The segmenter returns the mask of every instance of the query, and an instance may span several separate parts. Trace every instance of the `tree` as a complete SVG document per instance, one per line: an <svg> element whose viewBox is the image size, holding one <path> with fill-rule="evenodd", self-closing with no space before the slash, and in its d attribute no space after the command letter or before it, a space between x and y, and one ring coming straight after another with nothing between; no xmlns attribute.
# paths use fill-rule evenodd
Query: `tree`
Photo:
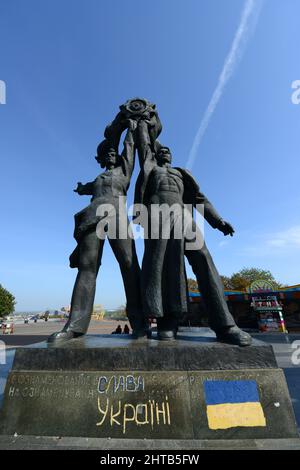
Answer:
<svg viewBox="0 0 300 470"><path fill-rule="evenodd" d="M126 309L125 305L121 305L117 310L112 316L113 319L118 320L128 320L127 316Z"/></svg>
<svg viewBox="0 0 300 470"><path fill-rule="evenodd" d="M231 278L226 276L220 275L223 286L225 290L233 290L232 281L231 283Z"/></svg>
<svg viewBox="0 0 300 470"><path fill-rule="evenodd" d="M127 321L128 319L125 305L121 305L119 308L113 311L106 311L105 316L107 318L114 320Z"/></svg>
<svg viewBox="0 0 300 470"><path fill-rule="evenodd" d="M244 268L237 272L238 273L233 273L231 277L222 276L223 285L225 289L229 289L236 290L246 291L247 289L253 281L262 280L266 280L272 283L275 289L284 286L280 282L276 281L274 277L270 271L251 267L253 268Z"/></svg>
<svg viewBox="0 0 300 470"><path fill-rule="evenodd" d="M276 280L270 271L252 267L253 268L244 268L230 276L220 276L223 284L224 290L232 290L247 291L250 285L253 281L266 280L272 283L275 289L280 288L285 286ZM191 292L199 292L198 287L196 280L189 278L188 281L188 290Z"/></svg>
<svg viewBox="0 0 300 470"><path fill-rule="evenodd" d="M15 298L13 295L0 284L0 317L3 317L4 315L13 313L15 308L15 302L16 304Z"/></svg>

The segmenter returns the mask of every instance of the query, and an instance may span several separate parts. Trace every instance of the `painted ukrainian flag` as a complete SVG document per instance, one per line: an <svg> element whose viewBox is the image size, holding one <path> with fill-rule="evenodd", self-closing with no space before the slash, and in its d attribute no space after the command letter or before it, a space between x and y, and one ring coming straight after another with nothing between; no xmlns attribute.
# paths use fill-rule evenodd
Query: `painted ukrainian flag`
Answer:
<svg viewBox="0 0 300 470"><path fill-rule="evenodd" d="M234 427L247 427L266 426L266 421L260 401L256 382L252 380L225 381L221 380L206 380L204 383L204 388L207 407L207 415L209 428L214 430L221 429L226 429Z"/></svg>

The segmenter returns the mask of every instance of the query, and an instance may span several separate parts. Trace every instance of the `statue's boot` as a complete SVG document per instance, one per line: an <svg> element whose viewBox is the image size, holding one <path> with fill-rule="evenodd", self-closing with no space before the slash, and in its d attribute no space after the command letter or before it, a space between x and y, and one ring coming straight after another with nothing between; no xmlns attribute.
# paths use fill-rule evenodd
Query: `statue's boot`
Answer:
<svg viewBox="0 0 300 470"><path fill-rule="evenodd" d="M78 333L71 330L66 329L66 330L63 329L62 331L54 333L50 336L49 337L47 340L48 343L54 343L65 342L75 338L77 338L84 335L84 333Z"/></svg>
<svg viewBox="0 0 300 470"><path fill-rule="evenodd" d="M164 317L162 318L157 318L157 337L159 340L166 341L174 340L176 337L178 327L178 323L176 319L171 317Z"/></svg>
<svg viewBox="0 0 300 470"><path fill-rule="evenodd" d="M142 318L132 318L130 319L130 323L132 330L132 335L131 335L133 339L137 339L146 338L150 339L152 334L151 328L150 328L148 323L147 323L146 319Z"/></svg>
<svg viewBox="0 0 300 470"><path fill-rule="evenodd" d="M170 341L175 340L175 332L172 330L158 330L157 337L158 340L165 341Z"/></svg>
<svg viewBox="0 0 300 470"><path fill-rule="evenodd" d="M147 329L134 329L132 332L132 336L131 334L132 339L137 339L146 338L151 339L152 333L151 329L149 328Z"/></svg>
<svg viewBox="0 0 300 470"><path fill-rule="evenodd" d="M237 326L235 324L235 326L223 328L216 331L216 335L218 340L225 343L236 345L243 347L251 345L252 341L252 339L250 335L246 332L242 330Z"/></svg>

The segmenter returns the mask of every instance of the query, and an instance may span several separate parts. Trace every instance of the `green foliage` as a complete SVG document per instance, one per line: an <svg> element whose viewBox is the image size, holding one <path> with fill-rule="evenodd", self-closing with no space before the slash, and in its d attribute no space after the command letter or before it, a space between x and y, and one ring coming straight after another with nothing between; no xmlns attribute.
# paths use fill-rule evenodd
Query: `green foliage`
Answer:
<svg viewBox="0 0 300 470"><path fill-rule="evenodd" d="M121 305L117 310L112 312L106 311L105 315L105 319L106 318L117 320L128 320L127 313L126 315L126 310L125 306Z"/></svg>
<svg viewBox="0 0 300 470"><path fill-rule="evenodd" d="M0 318L7 314L10 314L14 312L15 306L16 301L14 296L0 284Z"/></svg>
<svg viewBox="0 0 300 470"><path fill-rule="evenodd" d="M279 288L284 286L280 282L276 281L274 277L270 271L251 267L253 268L242 268L238 273L233 273L231 277L222 276L222 281L225 289L246 291L247 289L253 281L262 280L266 280L271 282L274 286L274 288Z"/></svg>
<svg viewBox="0 0 300 470"><path fill-rule="evenodd" d="M225 276L221 275L221 280L225 290L233 290L231 279L230 277Z"/></svg>
<svg viewBox="0 0 300 470"><path fill-rule="evenodd" d="M284 287L281 283L277 281L269 270L265 270L257 268L252 267L250 268L244 268L230 276L220 276L225 290L233 290L246 291L250 285L254 281L261 280L265 280L269 281L273 284L275 289L277 288ZM190 292L198 292L198 286L196 280L188 278L188 288Z"/></svg>

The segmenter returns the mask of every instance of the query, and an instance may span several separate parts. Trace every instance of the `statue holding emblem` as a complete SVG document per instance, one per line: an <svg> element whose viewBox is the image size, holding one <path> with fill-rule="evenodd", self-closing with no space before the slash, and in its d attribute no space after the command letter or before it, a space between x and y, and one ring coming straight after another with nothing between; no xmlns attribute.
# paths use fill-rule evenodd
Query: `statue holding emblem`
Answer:
<svg viewBox="0 0 300 470"><path fill-rule="evenodd" d="M93 181L85 184L79 183L75 191L80 195L92 195L90 204L75 216L75 238L78 244L70 257L70 267L79 268L72 296L70 317L63 330L51 336L49 342L65 341L83 335L87 331L93 308L97 276L100 266L104 242L106 237L120 266L127 300L126 310L135 338L151 337L147 318L157 318L158 340L175 340L179 322L188 307L188 298L185 268L185 255L197 279L199 288L209 313L209 323L220 341L243 346L251 345L251 336L238 328L227 306L220 277L204 242L202 234L193 217L194 208L203 207L203 214L206 221L225 235L233 235L234 231L231 225L222 219L200 189L194 178L186 169L171 167L172 157L169 147L163 146L157 139L161 132L162 127L155 105L144 99L135 98L120 106L120 110L111 124L106 127L104 134L105 139L98 145L96 161L106 170ZM138 263L134 241L126 210L126 197L134 168L136 149L141 169L135 185L135 213L134 222L145 226L145 249L141 270ZM122 154L117 153L124 130L125 134ZM113 217L107 218L107 206L112 208ZM161 207L167 208L167 216L162 217Z"/></svg>

